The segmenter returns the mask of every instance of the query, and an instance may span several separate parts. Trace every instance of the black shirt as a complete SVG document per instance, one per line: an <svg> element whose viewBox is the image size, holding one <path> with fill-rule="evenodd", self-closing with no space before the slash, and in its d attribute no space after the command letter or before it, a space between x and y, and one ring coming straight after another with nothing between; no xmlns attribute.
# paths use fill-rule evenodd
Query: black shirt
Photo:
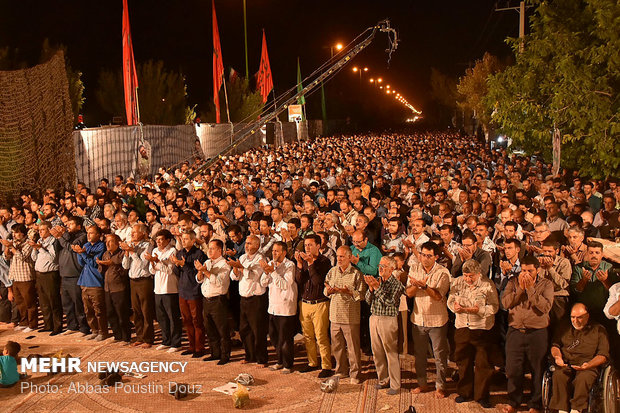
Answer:
<svg viewBox="0 0 620 413"><path fill-rule="evenodd" d="M323 299L327 300L323 292L325 287L324 283L325 283L326 276L332 266L328 258L321 254L319 254L315 261L309 266L304 260L302 270L296 265L296 271L295 278L301 293L300 295L302 299L314 301Z"/></svg>

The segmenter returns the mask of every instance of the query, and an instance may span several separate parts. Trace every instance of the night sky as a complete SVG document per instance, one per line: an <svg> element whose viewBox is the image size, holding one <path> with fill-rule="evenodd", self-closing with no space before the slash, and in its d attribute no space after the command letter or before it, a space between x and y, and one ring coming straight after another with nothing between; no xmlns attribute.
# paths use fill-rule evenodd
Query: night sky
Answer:
<svg viewBox="0 0 620 413"><path fill-rule="evenodd" d="M358 77L350 70L354 64L371 68L366 78L381 76L400 92L415 106L423 110L429 103L429 81L431 66L451 75L459 75L486 50L503 57L511 53L504 41L505 36L518 36L518 14L514 12L494 12L495 0L455 0L443 2L414 0L408 1L383 0L379 1L344 0L320 1L247 0L249 69L251 75L258 71L261 42L261 29L265 28L276 93L294 86L296 77L296 60L299 55L303 75L307 74L330 57L329 46L341 42L346 44L368 27L387 17L399 32L400 44L388 69L385 51L388 36L379 33L374 42L329 84L329 90L345 93L352 88L358 88L358 96L371 98L373 91L365 84L359 92ZM121 66L121 0L80 1L74 0L0 0L0 45L19 49L21 58L34 64L37 60L44 37L67 46L71 65L84 73L87 101L83 110L88 120L99 122L104 121L93 94L101 68L114 69ZM211 0L128 0L135 58L138 63L151 59L162 59L168 68L181 70L186 77L190 104L204 105L211 97L212 73ZM242 0L215 0L225 68L231 66L241 74L245 73Z"/></svg>

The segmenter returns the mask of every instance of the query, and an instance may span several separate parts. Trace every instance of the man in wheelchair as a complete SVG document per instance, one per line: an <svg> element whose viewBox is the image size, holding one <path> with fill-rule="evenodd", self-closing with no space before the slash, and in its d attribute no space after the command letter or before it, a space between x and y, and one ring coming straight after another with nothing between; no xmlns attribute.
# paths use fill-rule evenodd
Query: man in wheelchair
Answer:
<svg viewBox="0 0 620 413"><path fill-rule="evenodd" d="M572 306L570 317L570 323L566 323L557 330L552 342L551 353L556 366L552 379L552 393L548 408L564 412L579 413L588 408L588 399L590 390L597 379L600 367L609 361L609 344L606 330L599 324L589 320L589 313L587 307L581 303L577 303Z"/></svg>

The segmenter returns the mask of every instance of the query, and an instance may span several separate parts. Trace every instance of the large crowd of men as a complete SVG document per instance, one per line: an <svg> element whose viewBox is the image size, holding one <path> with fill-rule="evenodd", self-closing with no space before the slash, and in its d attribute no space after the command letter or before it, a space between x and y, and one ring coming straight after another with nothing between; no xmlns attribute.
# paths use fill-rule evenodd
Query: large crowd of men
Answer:
<svg viewBox="0 0 620 413"><path fill-rule="evenodd" d="M299 371L317 371L321 379L335 374L357 385L366 378L361 375L361 351L372 354L378 378L377 386L397 395L401 386L399 352L413 352L418 393L432 391L427 379L427 360L431 355L436 366L435 396L446 397L450 359L458 365L457 402L473 400L488 408L491 376L506 373L509 413L522 404L526 363L533 375L528 406L533 412L541 408L541 378L549 358L557 365L551 407L562 412L587 408L587 392L602 365L615 361L620 315L620 280L612 263L604 259L601 239L616 242L619 235L620 186L617 179L591 180L567 169L554 176L543 160L489 148L472 138L453 133L389 133L373 135L322 138L275 148L265 147L222 158L196 174L203 160L196 159L150 177L101 179L98 187L52 188L40 195L24 191L14 204L0 205L0 320L20 331L82 336L86 340L113 342L213 361L220 365L230 362L232 338L238 332L244 351L243 363L253 363L289 374L293 371L295 333L304 333L307 362ZM275 360L268 359L268 343L275 348ZM161 341L155 339L154 318L161 332Z"/></svg>

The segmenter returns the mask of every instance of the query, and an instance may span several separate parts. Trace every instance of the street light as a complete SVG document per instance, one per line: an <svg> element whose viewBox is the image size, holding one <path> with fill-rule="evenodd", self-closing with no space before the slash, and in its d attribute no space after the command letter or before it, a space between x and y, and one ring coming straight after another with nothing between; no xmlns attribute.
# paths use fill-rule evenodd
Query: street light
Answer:
<svg viewBox="0 0 620 413"><path fill-rule="evenodd" d="M362 72L367 72L369 69L367 67L361 68L359 68L356 66L352 68L352 71L356 73L359 73L359 78L360 86L361 88L362 76Z"/></svg>
<svg viewBox="0 0 620 413"><path fill-rule="evenodd" d="M382 83L383 79L382 78L378 78L377 81L378 83Z"/></svg>
<svg viewBox="0 0 620 413"><path fill-rule="evenodd" d="M340 43L338 43L335 45L330 46L330 50L331 56L332 58L334 55L334 48L338 52L343 49L343 45Z"/></svg>

